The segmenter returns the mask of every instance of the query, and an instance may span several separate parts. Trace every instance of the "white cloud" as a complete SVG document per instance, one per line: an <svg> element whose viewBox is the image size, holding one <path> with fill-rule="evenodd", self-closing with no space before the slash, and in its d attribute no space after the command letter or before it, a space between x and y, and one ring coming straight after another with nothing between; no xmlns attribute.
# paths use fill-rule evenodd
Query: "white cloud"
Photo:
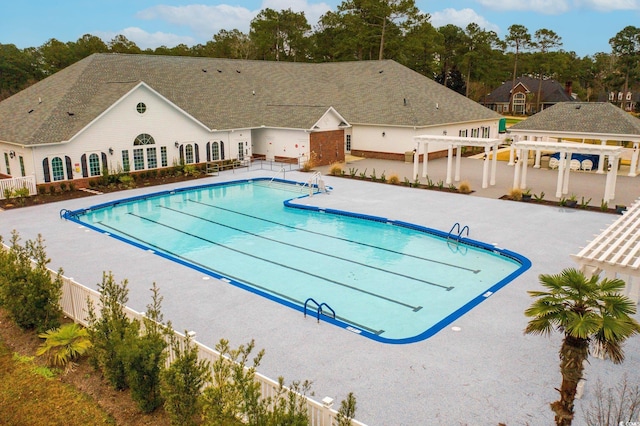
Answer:
<svg viewBox="0 0 640 426"><path fill-rule="evenodd" d="M448 8L441 11L430 13L431 18L430 21L433 26L437 28L448 24L452 24L464 29L470 23L476 23L481 28L485 30L499 32L498 26L488 21L483 17L479 15L473 10L468 8L457 10L450 8Z"/></svg>
<svg viewBox="0 0 640 426"><path fill-rule="evenodd" d="M575 0L575 3L580 6L606 12L610 11L621 10L640 10L640 0Z"/></svg>
<svg viewBox="0 0 640 426"><path fill-rule="evenodd" d="M121 33L142 48L150 47L154 48L161 45L172 47L180 43L191 45L208 41L222 29L229 30L237 29L245 33L249 32L251 20L263 9L270 8L278 11L291 8L295 13L304 11L308 22L313 27L321 16L332 8L324 2L310 4L307 0L264 0L260 9L253 11L241 6L196 4L180 6L159 5L142 10L136 14L137 18L149 21L155 21L185 28L192 33L193 37L174 35L161 32L149 33L137 28L128 28L129 35Z"/></svg>
<svg viewBox="0 0 640 426"><path fill-rule="evenodd" d="M152 7L139 12L136 16L141 19L150 20L159 20L170 24L189 28L196 36L208 40L221 29L225 29L230 30L237 29L244 32L248 32L250 22L258 12L251 11L243 7L224 5L195 5L177 6L169 6L161 5Z"/></svg>
<svg viewBox="0 0 640 426"><path fill-rule="evenodd" d="M96 34L107 43L118 35L123 35L130 41L134 42L137 46L143 50L149 48L154 49L160 46L173 47L179 44L183 44L190 46L197 44L193 37L187 36L180 36L175 34L159 32L150 33L137 27L128 27L116 33L102 33Z"/></svg>
<svg viewBox="0 0 640 426"><path fill-rule="evenodd" d="M569 0L476 0L480 4L491 9L503 11L511 10L522 11L530 11L552 15L564 13L570 10ZM633 0L610 0L619 2L626 1L635 1ZM599 1L604 3L609 0L591 0L594 1Z"/></svg>
<svg viewBox="0 0 640 426"><path fill-rule="evenodd" d="M269 8L278 11L290 9L295 12L304 12L307 20L310 26L313 27L317 24L321 16L333 8L324 2L310 4L307 0L264 0L262 4L262 9Z"/></svg>

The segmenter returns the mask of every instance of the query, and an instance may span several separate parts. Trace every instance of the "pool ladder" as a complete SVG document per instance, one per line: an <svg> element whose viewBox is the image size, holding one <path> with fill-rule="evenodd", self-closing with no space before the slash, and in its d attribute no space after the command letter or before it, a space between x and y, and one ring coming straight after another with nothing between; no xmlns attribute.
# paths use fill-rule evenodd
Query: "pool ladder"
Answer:
<svg viewBox="0 0 640 426"><path fill-rule="evenodd" d="M331 312L333 320L334 318L335 320L336 315L334 310L327 304L323 302L324 303L319 303L312 298L309 298L305 301L304 306L304 316L306 319L307 312L307 308L309 304L309 302L311 302L316 305L316 310L317 322L319 322L320 316L322 314L328 316L323 310L323 306L324 307L329 311Z"/></svg>
<svg viewBox="0 0 640 426"><path fill-rule="evenodd" d="M457 221L452 227L449 232L447 236L447 244L451 249L450 242L452 240L456 242L454 247L458 252L459 248L459 243L462 238L462 234L466 232L465 236L468 237L470 228L466 224L463 228ZM457 229L457 235L455 232Z"/></svg>

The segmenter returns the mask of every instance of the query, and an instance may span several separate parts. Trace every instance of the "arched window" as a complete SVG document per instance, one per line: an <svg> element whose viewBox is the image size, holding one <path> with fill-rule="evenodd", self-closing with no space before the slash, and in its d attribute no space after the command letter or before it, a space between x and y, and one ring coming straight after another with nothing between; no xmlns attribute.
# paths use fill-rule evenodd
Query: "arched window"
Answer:
<svg viewBox="0 0 640 426"><path fill-rule="evenodd" d="M185 147L185 162L186 164L190 164L194 163L194 154L193 145L189 144L188 143Z"/></svg>
<svg viewBox="0 0 640 426"><path fill-rule="evenodd" d="M59 181L64 180L64 167L62 159L59 157L54 157L51 161L51 167L53 179L53 181Z"/></svg>
<svg viewBox="0 0 640 426"><path fill-rule="evenodd" d="M212 143L211 148L211 159L215 161L220 159L220 150L219 143L216 141Z"/></svg>
<svg viewBox="0 0 640 426"><path fill-rule="evenodd" d="M94 153L92 153L89 157L89 166L90 176L98 176L101 174L100 161L98 154Z"/></svg>
<svg viewBox="0 0 640 426"><path fill-rule="evenodd" d="M140 134L135 138L134 145L146 145L155 144L155 141L152 136L151 136L147 134Z"/></svg>

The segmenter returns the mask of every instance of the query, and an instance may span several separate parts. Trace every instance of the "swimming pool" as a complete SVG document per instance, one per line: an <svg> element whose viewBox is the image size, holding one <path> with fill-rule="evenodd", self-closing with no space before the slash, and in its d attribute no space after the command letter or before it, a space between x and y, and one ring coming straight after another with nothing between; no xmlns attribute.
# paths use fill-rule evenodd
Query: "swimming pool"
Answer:
<svg viewBox="0 0 640 426"><path fill-rule="evenodd" d="M409 343L428 338L501 288L530 267L530 262L518 254L460 236L460 227L452 234L404 222L301 204L299 199L308 196L299 183L265 178L238 181L166 191L61 213L63 217L169 259L323 320L375 340L388 343Z"/></svg>

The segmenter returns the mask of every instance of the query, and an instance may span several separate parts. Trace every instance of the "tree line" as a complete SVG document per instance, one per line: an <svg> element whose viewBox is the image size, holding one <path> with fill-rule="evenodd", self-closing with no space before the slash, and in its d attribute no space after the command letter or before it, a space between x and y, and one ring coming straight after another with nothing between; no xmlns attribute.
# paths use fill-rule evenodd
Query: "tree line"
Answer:
<svg viewBox="0 0 640 426"><path fill-rule="evenodd" d="M183 43L171 48L164 46L143 50L123 35L118 35L106 43L97 36L86 34L74 42L63 42L52 38L41 46L21 49L12 44L0 44L0 100L94 53L148 54L300 62L323 62L392 59L476 101L504 82L513 80L521 75L572 83L573 91L584 101L595 101L602 93L632 90L640 75L640 28L628 25L610 39L611 51L580 57L574 52L562 50L562 38L550 29L542 28L533 31L522 25L512 24L503 38L473 22L464 28L451 24L436 28L430 23L430 15L419 11L414 0L344 0L335 10L325 13L312 28L304 13L285 10L263 9L251 22L248 34L236 29L218 31L207 43L188 46Z"/></svg>

